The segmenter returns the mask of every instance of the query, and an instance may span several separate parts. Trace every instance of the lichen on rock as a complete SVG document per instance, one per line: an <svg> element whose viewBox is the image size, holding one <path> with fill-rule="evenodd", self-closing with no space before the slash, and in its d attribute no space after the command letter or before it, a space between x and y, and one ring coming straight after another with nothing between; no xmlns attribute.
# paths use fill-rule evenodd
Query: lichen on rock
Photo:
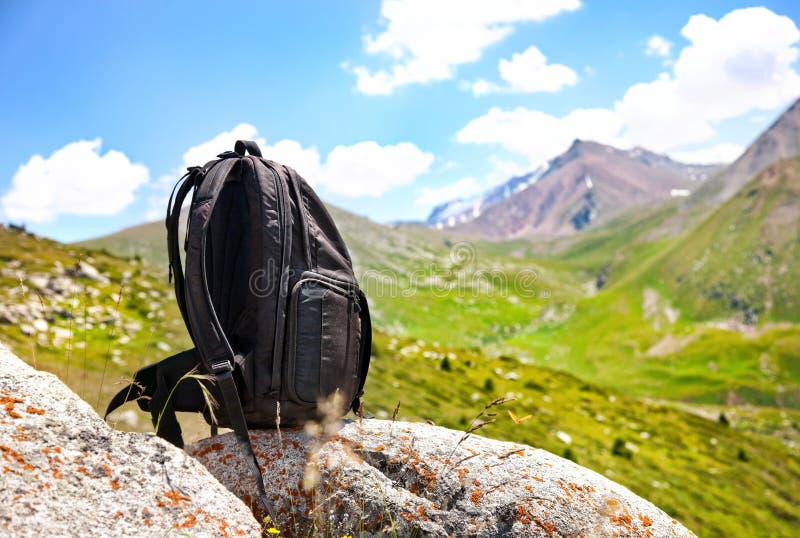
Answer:
<svg viewBox="0 0 800 538"><path fill-rule="evenodd" d="M278 431L251 431L251 437L267 483L271 522L286 535L327 535L378 536L395 531L397 536L510 536L548 537L571 536L691 537L695 534L652 504L603 476L540 449L476 436L426 424L367 419L345 423L338 431L322 440L300 429ZM255 486L231 433L197 442L187 449L232 491L254 507Z"/></svg>
<svg viewBox="0 0 800 538"><path fill-rule="evenodd" d="M260 536L260 526L247 507L214 479L202 465L179 449L152 435L118 432L113 430L83 401L54 376L32 369L0 343L0 536L220 536Z"/></svg>

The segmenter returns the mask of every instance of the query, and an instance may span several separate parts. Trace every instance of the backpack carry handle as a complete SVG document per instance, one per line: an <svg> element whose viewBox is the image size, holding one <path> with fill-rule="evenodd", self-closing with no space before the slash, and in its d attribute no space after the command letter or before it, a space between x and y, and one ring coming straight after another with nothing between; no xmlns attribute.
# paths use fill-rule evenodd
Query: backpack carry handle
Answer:
<svg viewBox="0 0 800 538"><path fill-rule="evenodd" d="M234 147L234 151L241 156L245 156L246 152L249 152L249 154L258 157L262 157L261 151L257 144L253 141L241 140L237 140Z"/></svg>

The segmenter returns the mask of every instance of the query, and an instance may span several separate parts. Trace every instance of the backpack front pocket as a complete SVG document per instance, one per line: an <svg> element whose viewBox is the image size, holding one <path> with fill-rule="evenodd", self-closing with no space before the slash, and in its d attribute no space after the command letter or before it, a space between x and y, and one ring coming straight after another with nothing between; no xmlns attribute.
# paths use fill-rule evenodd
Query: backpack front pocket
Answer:
<svg viewBox="0 0 800 538"><path fill-rule="evenodd" d="M289 399L300 404L316 405L320 401L328 398L338 390L342 398L342 407L347 408L355 396L358 384L358 366L360 335L360 321L357 314L357 296L353 284L335 281L321 275L306 272L293 288L289 303L289 321L286 348L284 388Z"/></svg>

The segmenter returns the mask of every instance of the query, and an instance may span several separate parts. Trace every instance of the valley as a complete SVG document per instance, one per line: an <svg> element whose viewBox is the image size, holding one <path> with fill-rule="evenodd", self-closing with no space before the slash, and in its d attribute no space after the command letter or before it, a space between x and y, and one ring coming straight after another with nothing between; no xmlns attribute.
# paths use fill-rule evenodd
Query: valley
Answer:
<svg viewBox="0 0 800 538"><path fill-rule="evenodd" d="M578 461L647 497L702 536L794 535L800 520L800 340L800 159L790 156L792 126L799 121L796 104L754 143L762 144L725 170L708 170L709 177L696 184L686 174L695 173L640 152L634 164L592 143L580 142L571 161L601 167L611 156L635 170L633 183L612 172L590 171L597 209L610 206L621 184L647 192L647 182L662 181L660 193L614 209L576 232L569 212L552 213L534 226L530 220L543 187L535 182L460 226L440 227L415 224L382 225L335 207L329 208L349 247L362 286L370 299L376 328L373 365L366 389L365 410L383 419L396 415L465 430L486 403L499 396L513 397L478 434L531 444ZM3 307L0 337L30 362L55 373L98 410L135 369L190 345L167 280L164 224L155 221L76 245L65 245L15 230L0 229L0 291ZM755 155L762 166L720 199L704 195ZM117 427L149 431L148 417L131 406L111 417ZM560 169L556 191L569 193L568 185L589 189L582 166ZM512 226L474 234L481 217L503 224L492 212L525 217ZM673 198L662 187L681 188L700 186L689 198ZM194 436L206 435L198 421L188 427ZM640 176L656 164L663 176Z"/></svg>

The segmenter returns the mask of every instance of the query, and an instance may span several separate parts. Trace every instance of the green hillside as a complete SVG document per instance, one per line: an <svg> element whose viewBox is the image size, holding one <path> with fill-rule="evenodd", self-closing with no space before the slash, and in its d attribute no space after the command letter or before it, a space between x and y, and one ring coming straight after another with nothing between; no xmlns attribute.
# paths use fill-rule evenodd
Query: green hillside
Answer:
<svg viewBox="0 0 800 538"><path fill-rule="evenodd" d="M497 420L480 431L482 435L526 443L572 459L624 485L659 506L701 536L795 536L800 519L800 458L778 436L753 434L755 423L764 428L762 415L754 422L746 414L739 423L729 409L725 410L734 427L719 422L719 411L708 418L674 408L629 398L563 373L534 366L514 355L487 356L479 352L460 350L415 340L402 340L379 334L371 376L367 385L365 407L379 417L391 417L398 402L400 418L426 419L451 428L466 429L483 405L501 394L516 399L498 408ZM792 442L797 443L800 411L783 411L774 423L788 423ZM521 421L512 420L509 410Z"/></svg>
<svg viewBox="0 0 800 538"><path fill-rule="evenodd" d="M168 263L166 248L166 228L163 220L142 224L124 229L106 236L77 243L76 246L91 249L104 249L124 257L138 257L156 267L166 267Z"/></svg>
<svg viewBox="0 0 800 538"><path fill-rule="evenodd" d="M699 206L675 201L633 214L556 244L474 241L414 225L383 226L334 207L330 209L350 249L361 284L370 298L377 334L376 357L367 388L367 410L389 417L400 400L402 415L463 429L488 399L510 393L517 399L508 408L519 417L532 416L518 425L505 414L483 433L531 444L570 456L654 501L704 536L792 535L798 523L800 415L800 316L797 293L800 239L800 158L773 165L709 215ZM145 276L163 289L164 226L159 222L128 229L88 244L160 264L158 270L139 265ZM186 342L179 324L158 337ZM80 249L48 243L47 250L66 250L73 259ZM86 253L109 265L135 262ZM58 350L40 352L58 364ZM115 374L128 373L121 364Z"/></svg>
<svg viewBox="0 0 800 538"><path fill-rule="evenodd" d="M598 294L578 300L574 314L556 322L541 320L535 329L505 341L508 346L533 354L538 363L565 370L633 395L715 404L739 403L800 408L800 320L798 279L800 236L800 162L797 158L770 167L695 228L676 237L647 242L636 240L652 221L638 222L597 243L581 242L562 256L568 264L587 260L590 268L613 266L614 277ZM597 279L596 273L586 273L588 278Z"/></svg>
<svg viewBox="0 0 800 538"><path fill-rule="evenodd" d="M107 253L67 245L0 227L0 339L36 367L55 373L83 398L99 410L119 388L122 376L129 378L136 369L185 348L189 340L171 290L162 271L133 259L120 258ZM97 269L98 274L89 276L75 269L78 262Z"/></svg>
<svg viewBox="0 0 800 538"><path fill-rule="evenodd" d="M731 316L748 323L763 321L800 321L800 290L797 285L800 280L800 157L774 164L761 173L682 240L665 253L647 277L661 282L688 317L701 320Z"/></svg>
<svg viewBox="0 0 800 538"><path fill-rule="evenodd" d="M431 315L425 318L439 331L441 344L417 336L401 337L377 331L372 373L367 386L365 409L379 417L391 417L399 401L399 418L426 420L457 429L466 429L485 404L500 395L515 399L496 409L496 422L480 430L484 435L527 443L573 459L625 485L668 511L702 536L751 536L767 529L771 536L792 536L800 517L800 465L795 455L800 411L746 413L746 408L727 407L699 412L632 398L575 377L533 364L531 357L458 347L443 341L454 331L444 331L445 323ZM29 305L34 320L0 324L0 338L31 363L55 373L100 411L120 380L136 368L188 343L163 273L139 262L0 229L0 288L4 305ZM486 306L498 299L486 294L475 299L472 307L500 327L504 319L543 309L523 301L509 313L499 306L494 314ZM511 271L523 245L485 247L484 258ZM460 311L430 292L408 298L407 316L427 302L440 313ZM144 413L123 411L112 417L112 424L125 429L150 430ZM98 269L100 275L81 276L71 270L79 260ZM199 437L206 432L197 420L188 422L187 438ZM451 262L445 244L441 252L432 248L430 256L444 264L441 255ZM387 312L399 312L395 302L376 300ZM721 409L729 418L729 426L716 420ZM32 334L22 331L25 324L40 326ZM495 339L501 341L505 331L499 331ZM466 309L459 320L472 316Z"/></svg>

